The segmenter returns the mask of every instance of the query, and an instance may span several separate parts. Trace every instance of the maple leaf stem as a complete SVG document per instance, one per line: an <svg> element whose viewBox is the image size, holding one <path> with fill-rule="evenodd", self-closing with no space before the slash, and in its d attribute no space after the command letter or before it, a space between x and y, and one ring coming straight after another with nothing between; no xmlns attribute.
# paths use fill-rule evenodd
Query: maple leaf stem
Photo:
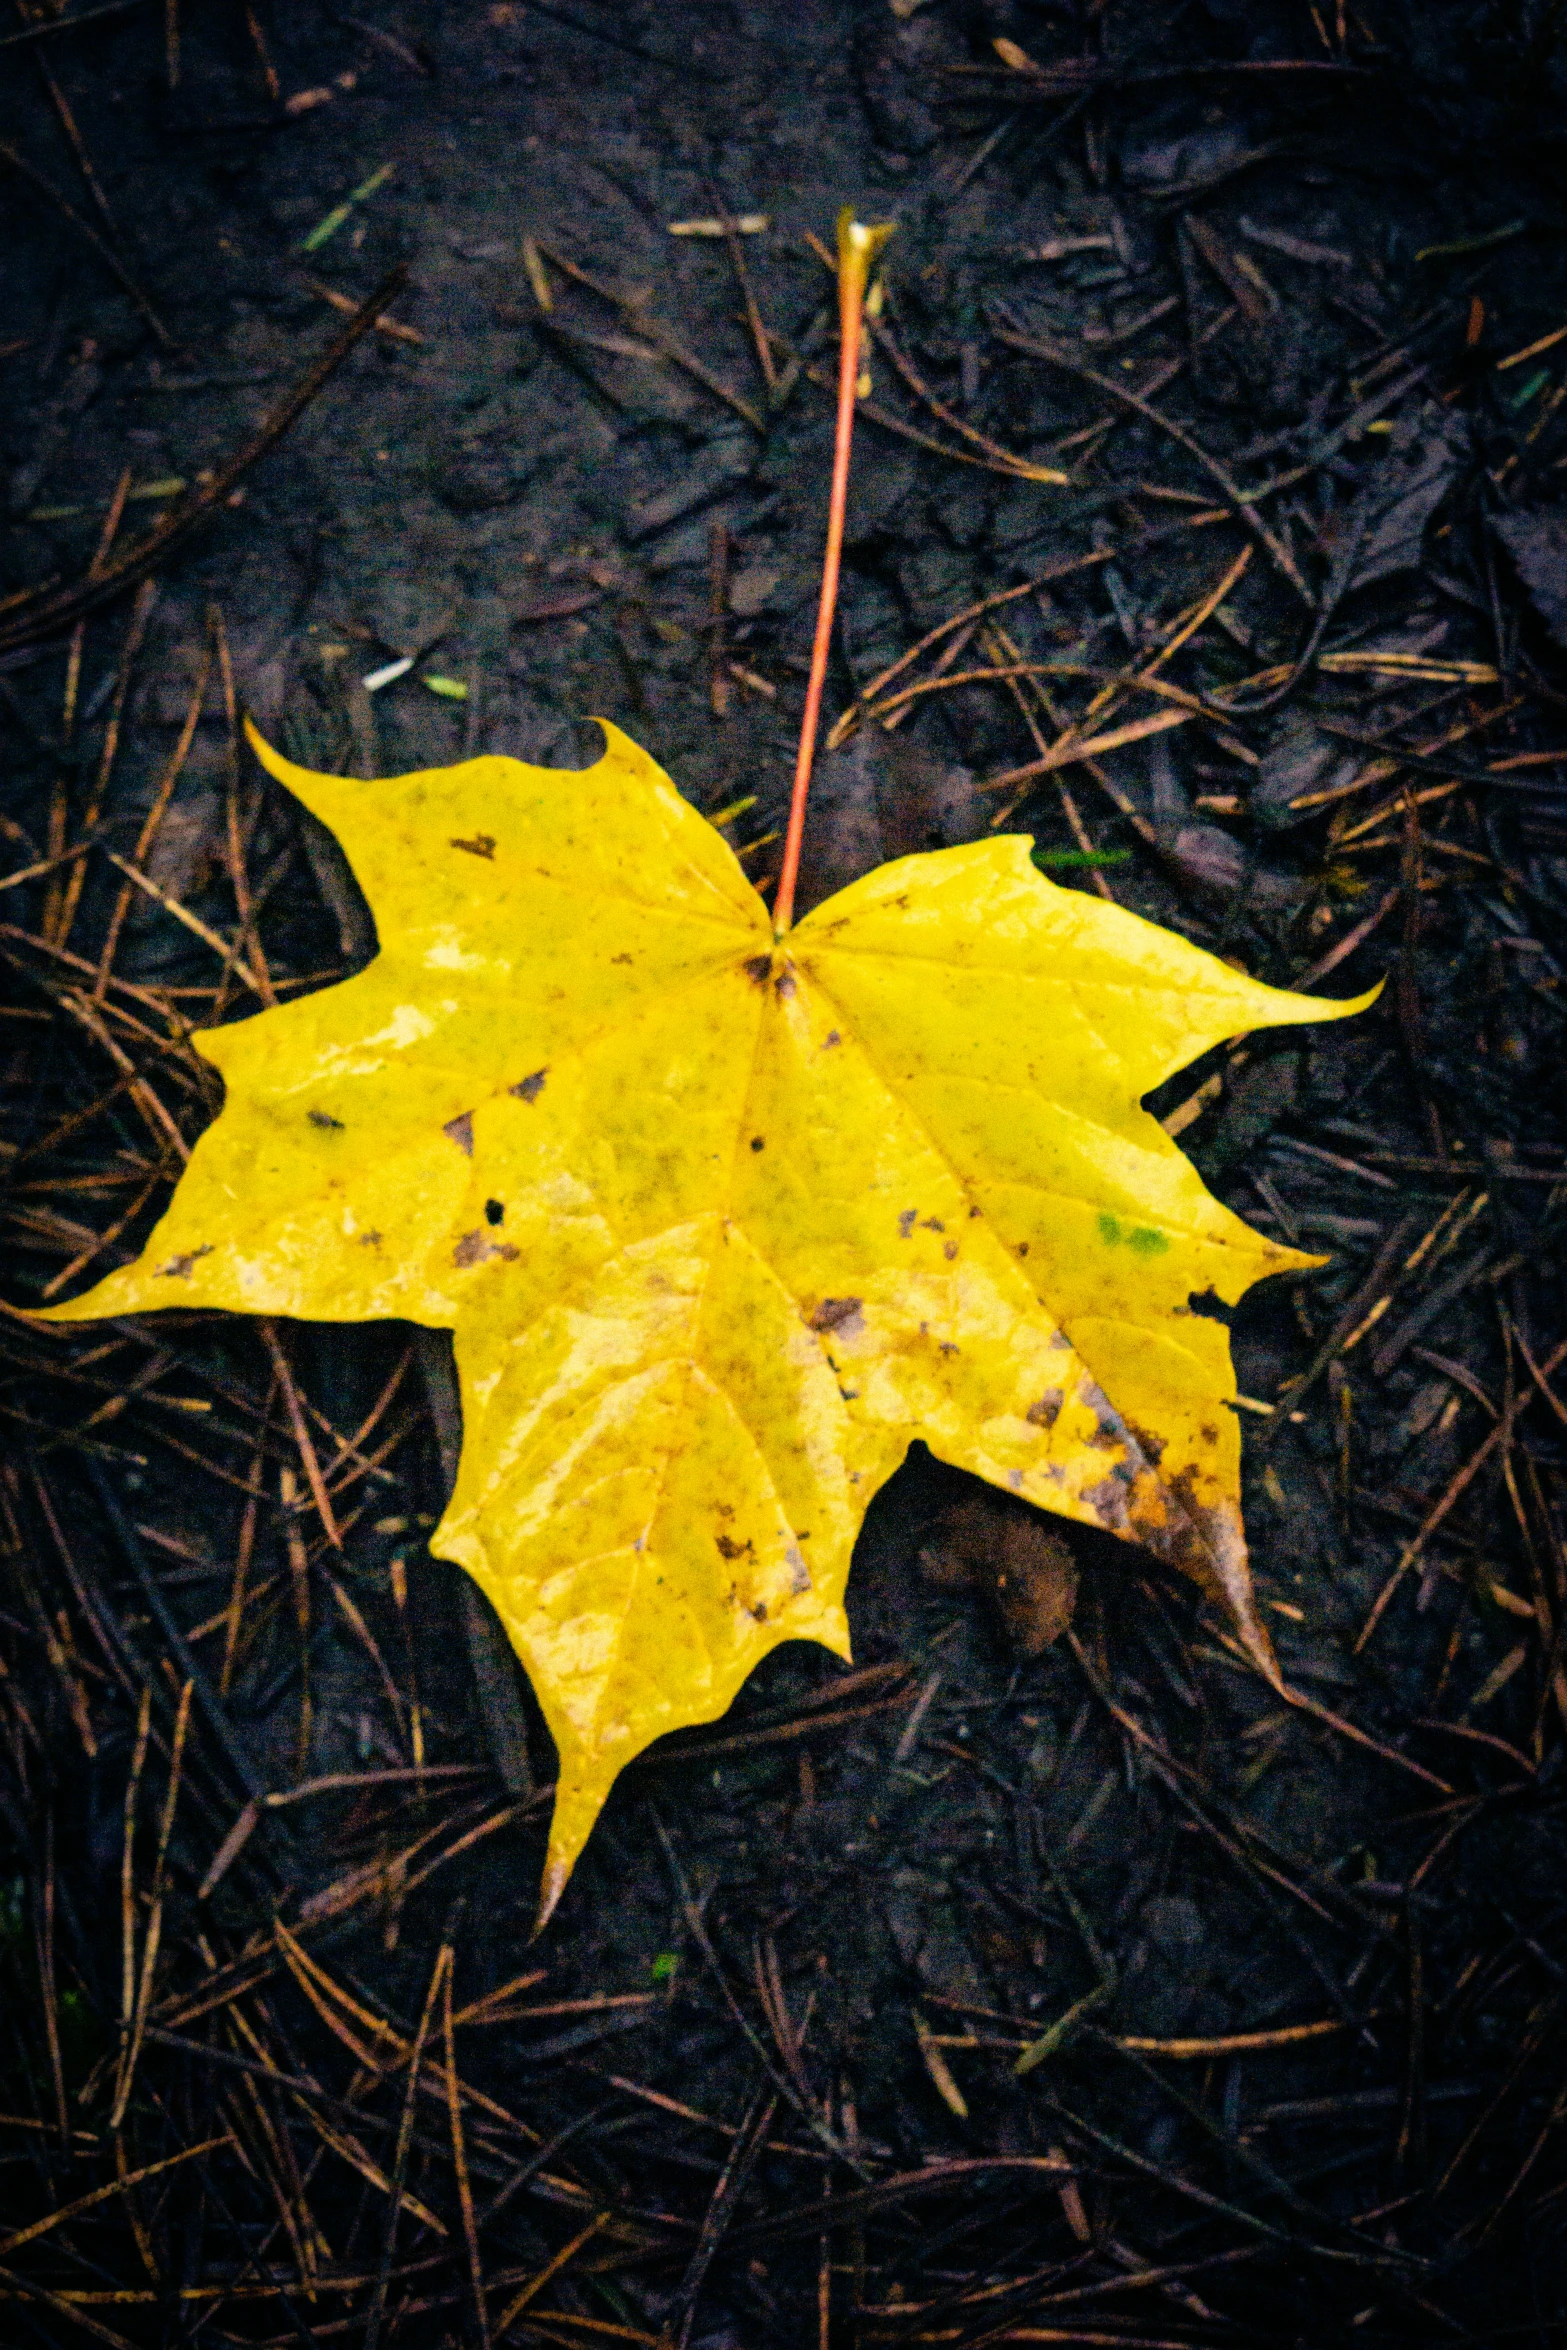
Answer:
<svg viewBox="0 0 1567 2350"><path fill-rule="evenodd" d="M834 456L820 598L781 869L773 910L775 936L781 937L791 928L805 816L838 591L866 293L873 265L893 231L891 224L868 227L854 219L851 208L844 207L837 224L840 355Z"/></svg>

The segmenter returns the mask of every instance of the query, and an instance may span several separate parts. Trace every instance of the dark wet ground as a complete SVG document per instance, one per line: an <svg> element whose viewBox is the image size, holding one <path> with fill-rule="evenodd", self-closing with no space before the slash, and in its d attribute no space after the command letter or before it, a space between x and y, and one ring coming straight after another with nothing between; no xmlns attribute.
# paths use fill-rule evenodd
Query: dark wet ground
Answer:
<svg viewBox="0 0 1567 2350"><path fill-rule="evenodd" d="M1561 1090L1567 31L1551 6L409 8L188 12L171 92L156 12L0 52L7 864L44 862L102 823L105 843L226 940L247 916L274 978L322 983L372 942L353 892L281 795L232 757L220 657L186 727L218 611L238 697L299 758L371 777L484 749L566 766L592 755L587 713L613 716L774 874L813 618L830 451L831 282L806 239L850 202L898 220L857 446L833 716L979 598L1035 583L950 633L885 690L947 671L1070 664L1080 672L930 691L889 731L873 720L821 763L807 879L817 894L885 856L981 835L1001 808L1063 881L1095 884L1273 981L1384 996L1363 1019L1252 1040L1173 1081L1158 1101L1213 1188L1329 1262L1235 1316L1253 1559L1283 1665L1315 1710L1288 1709L1193 1594L1137 1554L1065 1528L1081 1581L1072 1636L1033 1656L1019 1579L1046 1604L1063 1572L1038 1520L918 1454L874 1507L849 1591L855 1676L792 1649L760 1670L727 1721L626 1774L547 1937L530 1947L549 1744L505 1656L422 1541L443 1497L450 1395L439 1352L392 1329L283 1329L347 1532L279 1506L303 1482L275 1363L251 1328L222 1319L74 1332L69 1345L5 1325L0 2226L26 2225L122 2173L231 2133L224 2150L109 2197L11 2255L0 2278L25 2339L1374 2343L1559 2338L1566 2275ZM159 1007L240 1009L214 956L144 896L117 923L123 988L95 986L122 884L95 849L74 907L59 868L1 899L9 1296L132 1252L214 1104ZM25 643L36 583L86 569L122 469L133 478L117 553L200 481L397 262L396 331L369 334L155 594ZM1170 677L1205 713L1092 768L989 789L1252 555ZM151 1687L132 1856L135 1981L154 1912L162 1938L121 2115L124 1792ZM406 2073L445 1936L457 2012L543 1969L526 1989L455 2026L455 2138L438 1994L423 2093ZM202 1673L165 1860L160 1809L193 1655ZM352 1773L230 1840L248 1796ZM669 223L764 215L742 236L673 236ZM1363 1641L1411 1539L1469 1472Z"/></svg>

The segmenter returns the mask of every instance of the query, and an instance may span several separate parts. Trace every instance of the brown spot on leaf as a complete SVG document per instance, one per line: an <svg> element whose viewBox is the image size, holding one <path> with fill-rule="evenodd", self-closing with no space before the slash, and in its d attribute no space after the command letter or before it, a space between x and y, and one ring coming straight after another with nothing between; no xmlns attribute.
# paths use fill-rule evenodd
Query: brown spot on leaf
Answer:
<svg viewBox="0 0 1567 2350"><path fill-rule="evenodd" d="M763 953L747 960L743 967L746 974L753 982L759 985L765 984L771 976L773 965L773 959L770 953Z"/></svg>
<svg viewBox="0 0 1567 2350"><path fill-rule="evenodd" d="M791 999L797 994L797 983L793 970L786 965L775 981L775 993L782 999Z"/></svg>
<svg viewBox="0 0 1567 2350"><path fill-rule="evenodd" d="M725 1560L732 1560L748 1555L754 1555L754 1544L749 1540L742 1543L721 1532L716 1537L717 1546Z"/></svg>
<svg viewBox="0 0 1567 2350"><path fill-rule="evenodd" d="M936 1233L941 1233L945 1231L944 1221L932 1216L921 1220L921 1227Z"/></svg>
<svg viewBox="0 0 1567 2350"><path fill-rule="evenodd" d="M474 1149L472 1112L463 1112L443 1125L443 1131L467 1156L472 1157Z"/></svg>
<svg viewBox="0 0 1567 2350"><path fill-rule="evenodd" d="M453 1249L453 1264L462 1269L468 1269L492 1259L514 1262L518 1257L519 1251L510 1243L493 1241L481 1230L476 1228L459 1238Z"/></svg>
<svg viewBox="0 0 1567 2350"><path fill-rule="evenodd" d="M548 1070L541 1068L508 1089L512 1096L530 1104L534 1102L543 1090Z"/></svg>
<svg viewBox="0 0 1567 2350"><path fill-rule="evenodd" d="M343 1131L343 1123L325 1111L312 1107L307 1113L308 1121L318 1129Z"/></svg>
<svg viewBox="0 0 1567 2350"><path fill-rule="evenodd" d="M947 1261L954 1261L959 1253L957 1241L949 1240L944 1243L943 1255Z"/></svg>
<svg viewBox="0 0 1567 2350"><path fill-rule="evenodd" d="M449 846L488 861L493 860L496 844L495 837L477 832L471 840L452 836Z"/></svg>
<svg viewBox="0 0 1567 2350"><path fill-rule="evenodd" d="M1054 1426L1064 1404L1064 1394L1060 1388L1051 1388L1028 1408L1025 1417L1030 1424L1048 1429Z"/></svg>
<svg viewBox="0 0 1567 2350"><path fill-rule="evenodd" d="M820 1333L847 1328L862 1321L862 1301L859 1297L837 1298L823 1298L809 1320L809 1327Z"/></svg>
<svg viewBox="0 0 1567 2350"><path fill-rule="evenodd" d="M840 1045L842 1040L839 1031L832 1029L827 1035L823 1041L825 1049L836 1047Z"/></svg>
<svg viewBox="0 0 1567 2350"><path fill-rule="evenodd" d="M1198 1464L1188 1463L1157 1490L1165 1506L1160 1517L1146 1510L1147 1523L1139 1523L1137 1496L1133 1501L1133 1521L1147 1546L1224 1605L1244 1647L1275 1688L1283 1688L1268 1634L1257 1615L1239 1513L1233 1500L1206 1498L1200 1485Z"/></svg>
<svg viewBox="0 0 1567 2350"><path fill-rule="evenodd" d="M917 1209L910 1209L900 1213L898 1219L899 1235L903 1238L909 1238L917 1219Z"/></svg>
<svg viewBox="0 0 1567 2350"><path fill-rule="evenodd" d="M753 1153L760 1153L765 1147L765 1138L760 1135L756 1135L751 1138L750 1147Z"/></svg>
<svg viewBox="0 0 1567 2350"><path fill-rule="evenodd" d="M188 1278L195 1262L212 1252L212 1244L204 1244L193 1251L173 1257L158 1270L160 1277Z"/></svg>
<svg viewBox="0 0 1567 2350"><path fill-rule="evenodd" d="M1166 1440L1146 1430L1135 1423L1128 1421L1126 1426L1150 1466L1157 1468L1161 1459ZM1210 1432L1206 1440L1212 1443L1213 1437Z"/></svg>

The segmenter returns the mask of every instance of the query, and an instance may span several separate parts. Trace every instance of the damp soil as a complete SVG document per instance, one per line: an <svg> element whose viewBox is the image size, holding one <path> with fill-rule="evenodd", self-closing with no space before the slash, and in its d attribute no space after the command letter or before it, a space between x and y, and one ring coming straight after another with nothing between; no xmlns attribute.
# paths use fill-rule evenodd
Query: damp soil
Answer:
<svg viewBox="0 0 1567 2350"><path fill-rule="evenodd" d="M810 651L831 444L832 225L840 205L897 222L860 423L827 712L858 712L818 769L802 903L888 857L1024 829L1055 880L1110 895L1272 983L1380 998L1353 1022L1236 1041L1152 1099L1215 1192L1259 1229L1322 1257L1230 1314L1258 1601L1297 1703L1280 1702L1200 1595L1133 1550L1026 1510L916 1449L870 1510L848 1587L854 1665L796 1646L769 1659L722 1722L663 1744L623 1777L547 1933L530 1941L554 1761L529 1690L459 1570L428 1556L460 1434L445 1344L407 1331L173 1316L62 1335L1 1325L0 2286L19 2340L127 2342L1220 2343L1553 2342L1567 2319L1564 1511L1562 972L1567 956L1567 261L1562 240L1567 24L1554 4L753 4L178 8L0 46L3 816L1 927L7 1299L31 1306L133 1256L216 1101L179 1025L245 1014L236 960L296 995L364 964L374 926L330 843L234 743L237 707L300 762L374 778L489 752L577 768L613 717L772 884ZM393 269L398 289L284 434L160 560L55 611L226 463ZM1129 742L1019 776L1112 679ZM1206 604L1162 700L1123 689Z"/></svg>

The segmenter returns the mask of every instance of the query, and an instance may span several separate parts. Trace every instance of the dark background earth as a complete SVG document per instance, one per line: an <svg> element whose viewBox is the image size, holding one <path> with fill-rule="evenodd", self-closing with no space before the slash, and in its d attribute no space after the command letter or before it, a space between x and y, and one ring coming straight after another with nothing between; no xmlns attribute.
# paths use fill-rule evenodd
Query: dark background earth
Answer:
<svg viewBox="0 0 1567 2350"><path fill-rule="evenodd" d="M239 701L298 759L370 778L490 749L566 768L592 758L599 711L640 739L771 884L810 649L831 445L833 218L896 219L883 323L942 413L872 348L827 711L976 599L1042 577L968 641L952 668L1076 663L1031 713L1048 738L1253 547L1251 566L1169 675L1207 705L1193 725L1038 780L1014 813L1056 879L1113 894L1271 982L1386 991L1359 1021L1243 1042L1156 1098L1220 1197L1328 1262L1233 1316L1244 1441L1257 1590L1299 1708L1281 1704L1195 1593L1113 1542L1039 1520L918 1451L871 1510L848 1592L856 1665L782 1651L723 1721L626 1773L546 1936L530 1945L553 1756L530 1697L456 1569L427 1557L457 1435L445 1354L400 1328L282 1328L276 1340L337 1477L341 1556L312 1512L273 1357L249 1325L195 1315L54 1335L1 1323L0 2287L17 2340L779 2344L1556 2342L1567 2320L1564 1383L1532 1378L1561 1341L1567 395L1567 14L1554 0L843 5L265 7L190 3L0 47L0 447L9 480L0 593L0 808L13 872L94 836L65 929L60 866L0 898L8 1299L134 1255L178 1166L120 1079L141 1073L188 1139L218 1106L171 1020L240 1012L207 943L134 891L102 1012L92 994L126 859L225 941L250 912L274 980L324 985L373 951L373 928L325 842L233 746L218 664L187 728L216 606ZM1034 740L1006 680L932 693L822 758L808 827L807 898L890 856L986 834ZM70 635L35 591L84 575L124 468L133 482L116 556L235 450L395 263L407 287L200 531ZM1501 1412L1507 1425L1359 1648L1377 1594ZM542 1970L450 2037L436 1996L418 2096L403 2086L443 1944L457 2011ZM127 1915L138 1971L158 1920L134 2066L121 1954ZM759 337L726 239L669 231L728 213L767 218L737 238ZM231 1840L249 1798L332 1779ZM1291 807L1402 750L1361 796ZM1069 471L1065 488L1017 478L996 449ZM125 2188L117 2179L228 2134L220 2148ZM137 843L184 732L177 784L152 838ZM13 2253L10 2235L107 2190ZM1073 1633L1042 1641L1075 1575Z"/></svg>

